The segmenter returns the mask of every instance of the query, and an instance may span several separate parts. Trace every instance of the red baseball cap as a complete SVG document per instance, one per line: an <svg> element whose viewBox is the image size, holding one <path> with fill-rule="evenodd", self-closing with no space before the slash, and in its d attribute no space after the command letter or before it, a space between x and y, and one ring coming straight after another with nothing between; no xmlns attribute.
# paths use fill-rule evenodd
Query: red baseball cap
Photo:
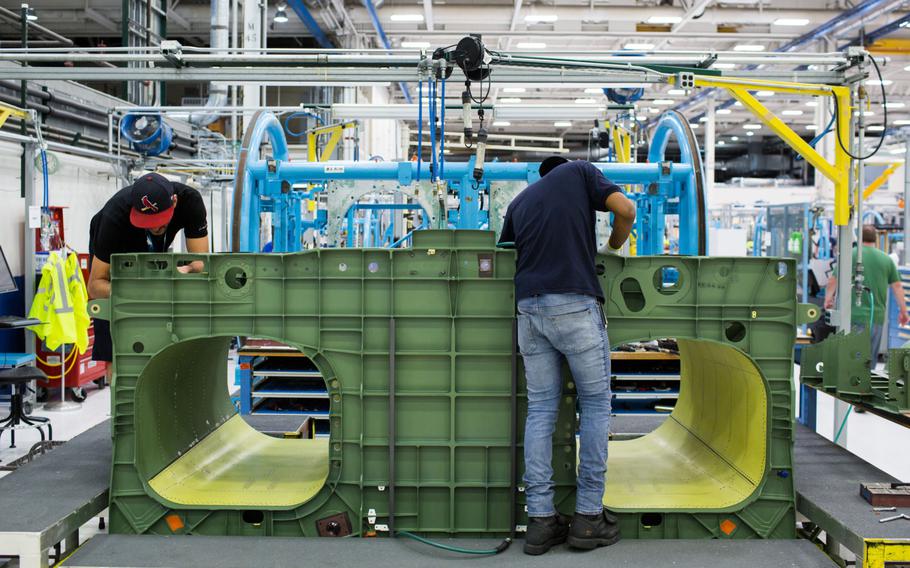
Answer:
<svg viewBox="0 0 910 568"><path fill-rule="evenodd" d="M137 179L131 187L131 198L132 206L130 214L130 222L134 227L146 229L154 229L168 224L172 219L174 212L174 187L171 181L157 173L147 173Z"/></svg>

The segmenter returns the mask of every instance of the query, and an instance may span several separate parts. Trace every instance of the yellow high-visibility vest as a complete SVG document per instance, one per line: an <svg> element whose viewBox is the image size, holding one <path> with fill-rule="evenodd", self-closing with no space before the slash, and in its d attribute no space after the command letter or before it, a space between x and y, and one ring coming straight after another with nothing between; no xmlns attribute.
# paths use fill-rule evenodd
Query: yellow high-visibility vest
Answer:
<svg viewBox="0 0 910 568"><path fill-rule="evenodd" d="M66 262L55 252L51 252L42 270L40 282L28 316L41 320L44 324L29 327L44 342L48 349L55 350L62 344L73 343L81 353L87 349L87 332L89 320L87 313L87 292L79 268L77 255L72 254Z"/></svg>

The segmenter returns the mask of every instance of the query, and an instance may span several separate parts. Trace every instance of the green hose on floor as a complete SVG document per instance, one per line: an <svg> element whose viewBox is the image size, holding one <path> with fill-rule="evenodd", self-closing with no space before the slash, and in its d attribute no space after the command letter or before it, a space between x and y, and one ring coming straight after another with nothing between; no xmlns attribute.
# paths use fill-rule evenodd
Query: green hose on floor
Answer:
<svg viewBox="0 0 910 568"><path fill-rule="evenodd" d="M448 545L430 540L412 533L405 531L397 531L396 535L404 536L425 544L444 550L458 553L478 555L496 555L506 550L512 542L512 538L506 538L499 546L494 549L469 549Z"/></svg>

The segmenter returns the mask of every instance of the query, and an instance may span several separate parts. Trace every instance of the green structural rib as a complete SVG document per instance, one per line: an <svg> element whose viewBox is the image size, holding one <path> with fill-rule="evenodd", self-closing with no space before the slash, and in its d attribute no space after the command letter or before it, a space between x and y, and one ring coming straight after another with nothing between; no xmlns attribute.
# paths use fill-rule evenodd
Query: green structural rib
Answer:
<svg viewBox="0 0 910 568"><path fill-rule="evenodd" d="M329 249L289 255L243 254L201 256L158 254L118 255L112 260L112 299L92 305L93 315L111 319L115 351L110 529L119 533L305 536L359 534L388 527L429 535L502 536L526 522L521 484L521 429L526 411L523 371L514 352L514 251L496 249L491 231L420 231L409 250ZM643 438L610 443L605 504L618 512L625 538L792 538L795 524L792 460L792 362L796 326L816 316L796 300L793 262L768 258L605 257L598 259L612 344L666 337L678 338L682 362L679 403L664 425ZM274 439L255 432L236 413L226 390L227 352L231 336L269 337L302 350L324 376L330 404L328 440ZM575 387L567 375L554 440L554 468L558 508L573 511L576 456ZM181 274L176 267L195 258L206 262L204 274Z"/></svg>

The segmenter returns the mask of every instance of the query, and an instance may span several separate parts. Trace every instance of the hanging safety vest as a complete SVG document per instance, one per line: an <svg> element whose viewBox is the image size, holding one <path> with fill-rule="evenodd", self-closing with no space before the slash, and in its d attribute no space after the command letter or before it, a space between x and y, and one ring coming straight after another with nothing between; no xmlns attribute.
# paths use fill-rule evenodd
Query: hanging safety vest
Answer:
<svg viewBox="0 0 910 568"><path fill-rule="evenodd" d="M41 320L44 324L29 327L45 343L48 349L55 350L63 343L73 343L80 352L86 352L88 340L87 331L90 321L87 314L87 291L79 267L77 255L73 254L65 261L55 252L51 252L42 270L40 282L28 316Z"/></svg>

